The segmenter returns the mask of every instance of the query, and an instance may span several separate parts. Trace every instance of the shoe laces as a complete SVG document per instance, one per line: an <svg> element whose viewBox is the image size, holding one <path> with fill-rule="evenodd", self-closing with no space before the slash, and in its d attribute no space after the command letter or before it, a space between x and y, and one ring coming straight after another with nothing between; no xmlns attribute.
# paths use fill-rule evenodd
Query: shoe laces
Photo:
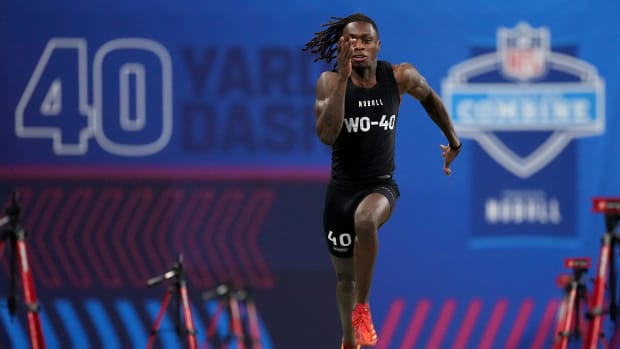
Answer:
<svg viewBox="0 0 620 349"><path fill-rule="evenodd" d="M357 327L361 324L363 324L366 328L370 330L372 328L369 326L370 320L370 314L368 310L366 309L356 309L355 313L357 314L357 318L352 321L353 325Z"/></svg>

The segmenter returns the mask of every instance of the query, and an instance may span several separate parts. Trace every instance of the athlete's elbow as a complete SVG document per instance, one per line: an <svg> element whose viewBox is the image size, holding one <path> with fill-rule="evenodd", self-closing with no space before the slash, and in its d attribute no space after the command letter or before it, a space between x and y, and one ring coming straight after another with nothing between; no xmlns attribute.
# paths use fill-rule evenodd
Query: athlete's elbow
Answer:
<svg viewBox="0 0 620 349"><path fill-rule="evenodd" d="M321 142L327 145L333 145L337 137L337 134L336 134L329 129L327 128L318 126L317 129L317 135Z"/></svg>
<svg viewBox="0 0 620 349"><path fill-rule="evenodd" d="M321 142L327 145L333 145L336 139L336 136L328 132L319 132L318 135Z"/></svg>

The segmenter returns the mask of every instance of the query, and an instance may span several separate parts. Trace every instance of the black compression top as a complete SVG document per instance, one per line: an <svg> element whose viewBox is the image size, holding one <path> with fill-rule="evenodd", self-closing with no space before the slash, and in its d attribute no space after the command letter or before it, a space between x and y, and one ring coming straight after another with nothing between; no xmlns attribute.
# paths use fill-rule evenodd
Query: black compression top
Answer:
<svg viewBox="0 0 620 349"><path fill-rule="evenodd" d="M385 61L377 61L376 84L373 88L363 88L355 86L349 77L345 98L345 111L344 122L340 133L332 147L332 178L338 180L350 180L380 178L390 177L395 168L394 159L395 132L400 102L400 95L391 64Z"/></svg>

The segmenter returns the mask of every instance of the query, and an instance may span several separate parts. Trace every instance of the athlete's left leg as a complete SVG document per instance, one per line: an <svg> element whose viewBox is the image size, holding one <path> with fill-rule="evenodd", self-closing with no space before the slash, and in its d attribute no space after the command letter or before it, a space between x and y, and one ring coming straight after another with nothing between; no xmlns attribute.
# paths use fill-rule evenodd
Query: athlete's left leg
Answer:
<svg viewBox="0 0 620 349"><path fill-rule="evenodd" d="M356 263L356 286L357 302L367 304L369 299L369 295L378 249L378 230L380 226L386 222L390 215L391 209L389 201L383 194L377 193L371 193L362 200L356 209L354 218L355 230L357 238L357 242L354 254Z"/></svg>
<svg viewBox="0 0 620 349"><path fill-rule="evenodd" d="M391 208L389 200L382 193L371 193L361 201L356 210L354 217L354 221L357 240L354 254L356 266L356 296L357 302L352 313L352 323L354 327L357 344L364 346L374 346L377 342L377 336L372 319L368 302L370 290L378 248L378 230L381 225L386 222L389 217L391 212Z"/></svg>

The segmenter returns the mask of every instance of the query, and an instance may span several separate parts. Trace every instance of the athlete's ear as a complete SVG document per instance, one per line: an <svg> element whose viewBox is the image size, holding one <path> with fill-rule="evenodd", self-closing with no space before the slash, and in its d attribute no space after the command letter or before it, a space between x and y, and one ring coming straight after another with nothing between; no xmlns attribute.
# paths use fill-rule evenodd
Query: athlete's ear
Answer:
<svg viewBox="0 0 620 349"><path fill-rule="evenodd" d="M381 47L381 41L379 40L377 40L377 51L380 51Z"/></svg>

